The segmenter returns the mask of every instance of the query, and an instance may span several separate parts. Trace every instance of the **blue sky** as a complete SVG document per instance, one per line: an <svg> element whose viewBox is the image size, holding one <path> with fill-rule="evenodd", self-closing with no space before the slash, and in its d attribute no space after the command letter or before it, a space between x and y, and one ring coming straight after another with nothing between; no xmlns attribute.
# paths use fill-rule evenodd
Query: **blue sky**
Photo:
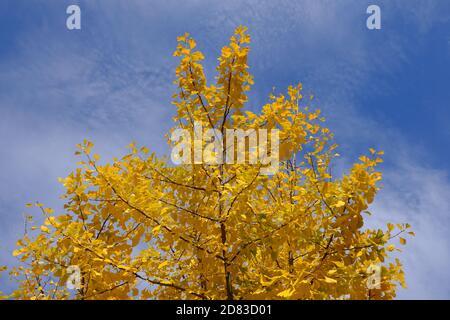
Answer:
<svg viewBox="0 0 450 320"><path fill-rule="evenodd" d="M218 53L237 25L248 25L252 40L249 63L256 82L247 108L257 112L274 86L276 92L283 92L288 85L301 81L306 92L315 94L315 106L322 109L340 145L341 160L336 166L341 172L371 147L385 150L384 186L372 208L373 215L367 225L377 226L388 222L411 222L416 235L402 253L409 289L399 291L399 298L450 298L450 235L450 178L450 126L450 2L437 0L366 1L362 0L308 1L175 1L113 0L81 1L49 0L45 1L3 0L0 4L0 203L0 264L15 264L10 254L16 240L22 234L24 203L38 200L56 208L62 207L58 196L63 192L57 181L75 167L74 146L85 138L92 140L104 158L124 154L126 145L134 139L162 155L167 152L164 136L170 126L174 108L170 103L176 61L172 56L177 36L187 31L194 36L205 55L207 74L212 78ZM82 31L68 31L65 26L66 7L71 4L79 4L82 11ZM380 5L382 14L382 30L371 31L366 28L366 9L370 3ZM0 277L0 290L8 292L12 285L4 275Z"/></svg>

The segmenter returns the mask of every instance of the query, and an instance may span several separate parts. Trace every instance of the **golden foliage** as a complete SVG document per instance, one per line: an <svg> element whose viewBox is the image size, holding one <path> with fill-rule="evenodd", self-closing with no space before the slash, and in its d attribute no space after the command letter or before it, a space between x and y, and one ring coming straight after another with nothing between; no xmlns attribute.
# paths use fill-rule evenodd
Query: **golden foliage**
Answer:
<svg viewBox="0 0 450 320"><path fill-rule="evenodd" d="M364 228L364 213L373 201L382 175L376 169L382 153L371 149L369 156L362 156L343 178L332 177L329 169L332 160L337 156L330 131L324 126L319 110L310 111L308 105L313 97L303 98L301 85L289 87L287 95L272 96L259 115L242 111L253 81L247 65L250 38L244 27L239 27L220 54L215 84L207 84L201 62L205 57L196 49L196 42L186 34L178 39L178 45L174 55L181 60L176 72L178 92L173 97L177 112L175 119L178 127L190 129L196 120L223 131L227 128L279 128L280 132L281 169L271 177L260 174L260 165L236 164L208 165L199 164L171 166L144 148L131 144L129 154L108 164L99 165L99 155L91 155L92 143L87 141L80 145L76 154L83 158L76 170L61 181L66 190L64 212L57 214L41 204L37 205L45 217L44 225L31 228L19 242L13 254L21 263L10 272L18 280L18 288L10 297L24 299L131 299L135 298L180 299L194 298L209 299L390 299L395 297L396 284L404 285L402 266L398 260L388 264L388 253L396 249L389 241L408 229L409 225L389 225L385 231ZM81 269L81 287L73 293L66 288L67 268L75 264ZM372 265L382 265L380 287L372 290L367 288L368 268Z"/></svg>

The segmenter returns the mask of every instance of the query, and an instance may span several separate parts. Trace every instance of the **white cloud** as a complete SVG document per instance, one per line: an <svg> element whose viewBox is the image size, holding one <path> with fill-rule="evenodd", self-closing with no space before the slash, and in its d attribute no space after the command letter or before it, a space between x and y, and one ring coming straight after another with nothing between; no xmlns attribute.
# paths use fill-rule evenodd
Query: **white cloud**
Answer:
<svg viewBox="0 0 450 320"><path fill-rule="evenodd" d="M417 236L409 240L400 257L404 264L408 289L399 291L399 297L414 299L448 298L450 291L450 277L448 270L450 263L450 243L448 235L450 224L450 186L447 172L423 167L407 158L399 157L396 167L385 171L384 186L371 210L374 214L373 218L376 225L384 225L388 222L401 223L409 222Z"/></svg>
<svg viewBox="0 0 450 320"><path fill-rule="evenodd" d="M40 200L56 206L60 190L56 178L64 175L74 166L73 145L85 138L93 140L105 157L123 152L123 146L135 139L161 153L165 150L163 135L171 124L170 117L175 109L169 104L175 61L170 56L175 46L175 37L189 30L198 40L200 49L207 51L207 70L213 70L219 50L237 25L248 24L253 41L250 61L251 69L256 75L257 93L252 96L251 107L258 110L273 85L282 91L281 83L296 80L303 81L306 89L313 88L344 150L350 153L359 153L375 144L386 150L388 166L385 171L385 187L374 205L374 224L388 221L411 222L417 235L403 251L409 289L401 292L400 297L449 298L449 278L446 274L449 264L448 214L450 189L447 173L420 166L422 151L407 145L399 131L369 118L355 102L354 93L368 86L373 76L395 74L403 64L408 63L407 41L395 33L388 33L381 47L375 47L364 28L366 3L350 1L220 1L214 2L190 1L182 4L178 1L151 2L142 0L130 2L118 1L87 2L82 6L83 28L80 33L70 33L63 29L56 31L46 26L21 36L18 54L6 61L0 61L0 148L6 152L0 159L0 207L1 233L0 264L12 259L4 253L10 250L22 227L21 211L25 202ZM391 1L382 3L383 20L387 23L401 17L407 25L419 23L419 31L426 34L436 22L449 20L442 3L417 1ZM371 90L394 90L381 86Z"/></svg>

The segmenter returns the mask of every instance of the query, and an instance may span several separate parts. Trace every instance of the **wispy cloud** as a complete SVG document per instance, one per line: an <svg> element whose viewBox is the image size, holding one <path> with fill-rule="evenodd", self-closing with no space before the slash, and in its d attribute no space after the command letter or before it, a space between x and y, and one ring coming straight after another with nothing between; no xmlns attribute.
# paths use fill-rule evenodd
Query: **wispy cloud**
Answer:
<svg viewBox="0 0 450 320"><path fill-rule="evenodd" d="M436 26L449 25L450 11L448 2L400 1L379 1L383 11L383 29L378 33L369 33L365 27L366 9L370 1L333 1L329 0L281 1L190 1L182 4L178 1L79 1L83 11L83 29L79 32L70 32L64 29L64 3L45 2L32 22L16 21L22 28L13 40L9 35L7 41L14 45L0 63L0 148L5 151L0 159L0 234L1 239L0 264L14 262L8 253L22 230L23 203L38 199L56 207L60 205L56 197L61 191L55 178L66 175L74 165L73 146L85 138L93 140L101 154L107 157L123 153L123 147L134 139L161 153L166 151L163 137L170 125L174 109L169 104L176 61L171 56L177 36L189 30L198 41L199 48L207 53L206 67L211 79L220 49L236 26L242 24L248 25L253 41L249 64L257 82L248 108L259 110L274 85L279 93L289 84L302 80L306 92L316 93L315 105L323 109L346 157L338 165L341 171L345 170L358 154L373 146L386 150L386 163L383 168L385 186L373 207L374 216L371 223L375 225L388 221L411 222L417 235L404 250L406 273L410 288L400 293L400 297L449 298L449 279L445 271L449 265L449 249L450 239L447 235L450 187L447 171L433 169L423 163L440 155L436 152L431 155L424 144L412 144L403 131L392 122L374 116L374 104L366 105L372 96L383 94L388 97L394 94L396 77L406 67L417 62L410 48L422 49ZM406 109L399 100L388 107ZM446 41L444 48L448 46L449 33L435 40ZM9 2L3 8L14 8L13 2ZM448 132L445 121L440 126ZM0 287L7 281L1 278Z"/></svg>
<svg viewBox="0 0 450 320"><path fill-rule="evenodd" d="M391 221L398 223L410 222L417 236L410 240L401 257L404 263L408 289L400 291L399 298L419 299L442 298L448 298L450 294L450 276L447 269L450 264L450 242L448 238L448 231L450 227L450 205L448 201L450 194L450 187L447 173L421 166L407 158L399 158L396 167L385 171L385 186L381 192L372 209L374 213L375 224L381 225Z"/></svg>

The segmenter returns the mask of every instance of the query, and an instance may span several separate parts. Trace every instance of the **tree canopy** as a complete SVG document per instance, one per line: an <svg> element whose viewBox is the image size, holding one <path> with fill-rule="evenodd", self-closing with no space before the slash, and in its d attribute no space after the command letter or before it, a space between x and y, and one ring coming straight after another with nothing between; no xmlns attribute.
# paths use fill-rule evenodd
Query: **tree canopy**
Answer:
<svg viewBox="0 0 450 320"><path fill-rule="evenodd" d="M262 165L253 163L189 164L174 165L166 158L159 158L147 148L131 143L128 155L104 164L92 150L93 144L87 140L78 146L79 165L66 179L60 179L66 190L64 196L64 211L57 213L40 203L30 205L40 209L46 220L41 226L30 221L13 254L18 260L18 265L9 272L17 283L17 288L10 297L20 299L357 299L390 299L395 297L397 285L404 285L404 275L400 261L389 256L396 248L392 242L393 237L406 244L402 234L410 233L408 224L387 225L385 230L366 228L363 221L371 218L368 209L378 191L381 174L377 169L383 153L372 149L340 177L333 176L330 169L337 154L337 147L320 111L311 109L312 96L303 97L301 84L289 87L286 94L271 95L258 114L244 109L253 81L247 64L250 39L245 27L237 27L228 44L221 49L215 81L207 82L202 64L203 54L196 50L196 42L187 34L180 36L174 56L181 61L176 70L176 92L172 98L177 111L173 127L194 131L194 122L201 122L205 128L216 128L223 133L230 128L279 130L279 170L272 175L261 174ZM80 273L80 282L73 291L66 284L71 275L74 265ZM375 274L380 278L370 285L370 280ZM174 144L168 135L168 144Z"/></svg>

